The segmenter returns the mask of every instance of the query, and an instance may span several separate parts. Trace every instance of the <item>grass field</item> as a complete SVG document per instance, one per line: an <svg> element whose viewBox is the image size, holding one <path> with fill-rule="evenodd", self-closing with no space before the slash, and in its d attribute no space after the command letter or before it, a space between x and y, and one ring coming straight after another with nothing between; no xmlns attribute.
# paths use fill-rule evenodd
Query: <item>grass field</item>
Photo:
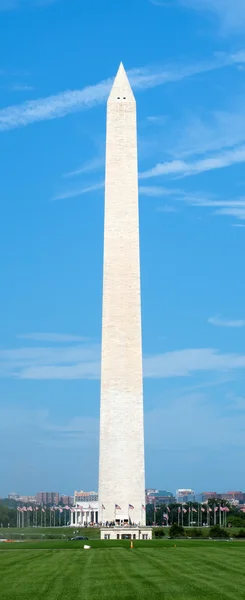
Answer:
<svg viewBox="0 0 245 600"><path fill-rule="evenodd" d="M130 600L199 600L204 599L211 600L244 600L245 572L244 568L245 546L244 542L176 541L170 540L162 541L136 542L133 550L129 549L129 542L111 542L95 540L91 542L91 550L85 551L82 544L56 540L51 542L4 544L0 544L0 574L1 600L59 600Z"/></svg>

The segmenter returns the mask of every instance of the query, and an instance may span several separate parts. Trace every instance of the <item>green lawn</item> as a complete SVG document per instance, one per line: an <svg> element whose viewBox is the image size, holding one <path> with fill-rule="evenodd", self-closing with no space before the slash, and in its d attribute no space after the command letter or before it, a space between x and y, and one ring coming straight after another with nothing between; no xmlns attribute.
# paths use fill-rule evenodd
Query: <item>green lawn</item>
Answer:
<svg viewBox="0 0 245 600"><path fill-rule="evenodd" d="M244 560L245 556L245 546L244 542L176 541L157 541L136 543L134 549L130 550L128 541L123 544L93 540L91 550L85 552L80 543L65 542L19 543L16 551L17 544L0 544L0 574L1 600L59 600L146 600L199 600L204 599L223 600L227 599L244 600L245 580Z"/></svg>

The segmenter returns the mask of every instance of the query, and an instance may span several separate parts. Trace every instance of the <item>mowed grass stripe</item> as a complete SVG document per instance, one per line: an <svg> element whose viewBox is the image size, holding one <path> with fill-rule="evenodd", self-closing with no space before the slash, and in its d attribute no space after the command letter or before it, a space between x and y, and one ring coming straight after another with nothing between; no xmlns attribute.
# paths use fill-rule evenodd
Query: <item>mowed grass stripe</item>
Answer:
<svg viewBox="0 0 245 600"><path fill-rule="evenodd" d="M46 550L1 552L0 560L1 600L66 600L108 600L176 600L225 600L244 600L245 577L243 573L244 551L242 546L240 552L234 552L232 547L219 545L206 548L180 547L157 548L115 548L85 551Z"/></svg>

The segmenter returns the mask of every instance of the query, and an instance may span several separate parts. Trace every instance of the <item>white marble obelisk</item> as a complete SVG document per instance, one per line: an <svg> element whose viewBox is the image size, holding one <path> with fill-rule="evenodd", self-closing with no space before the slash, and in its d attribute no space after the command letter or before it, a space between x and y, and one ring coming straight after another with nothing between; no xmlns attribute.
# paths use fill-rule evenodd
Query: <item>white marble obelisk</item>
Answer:
<svg viewBox="0 0 245 600"><path fill-rule="evenodd" d="M121 64L108 100L107 109L106 166L105 201L103 303L101 391L99 484L99 521L127 520L145 526L145 487L142 360L140 272L139 242L138 195L137 128L136 123L136 102L122 63Z"/></svg>

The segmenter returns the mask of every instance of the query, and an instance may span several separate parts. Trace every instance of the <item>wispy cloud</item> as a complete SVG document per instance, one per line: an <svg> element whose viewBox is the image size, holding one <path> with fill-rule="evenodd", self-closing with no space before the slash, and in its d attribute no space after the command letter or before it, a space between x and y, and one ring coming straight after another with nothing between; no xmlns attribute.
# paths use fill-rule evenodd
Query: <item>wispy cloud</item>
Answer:
<svg viewBox="0 0 245 600"><path fill-rule="evenodd" d="M160 207L157 210L157 212L168 213L174 213L178 212L177 208L173 206L169 205L164 205Z"/></svg>
<svg viewBox="0 0 245 600"><path fill-rule="evenodd" d="M228 200L221 200L211 196L207 194L207 197L203 197L203 195L199 193L189 193L182 190L176 190L174 195L175 207L184 202L185 203L196 208L208 208L212 209L212 215L218 215L231 216L241 220L245 220L245 197L240 197L236 199ZM159 206L158 209L159 212L164 211L164 207Z"/></svg>
<svg viewBox="0 0 245 600"><path fill-rule="evenodd" d="M98 170L104 166L105 162L105 160L103 156L101 157L97 157L85 162L81 167L73 171L64 174L63 177L74 177L83 174Z"/></svg>
<svg viewBox="0 0 245 600"><path fill-rule="evenodd" d="M145 171L140 174L140 179L147 179L164 175L169 175L171 176L176 175L180 177L184 177L196 175L200 173L232 166L233 165L245 162L245 146L241 146L228 151L221 152L220 154L208 158L204 158L199 160L194 160L191 162L180 160L176 160L169 162L158 163L150 169Z"/></svg>
<svg viewBox="0 0 245 600"><path fill-rule="evenodd" d="M223 208L218 211L216 211L216 213L221 215L230 216L234 217L240 220L245 220L245 208Z"/></svg>
<svg viewBox="0 0 245 600"><path fill-rule="evenodd" d="M17 336L17 339L22 339L34 341L48 342L61 343L66 342L70 343L71 342L76 342L85 341L88 339L82 336L68 334L46 333L36 332L38 333L21 334Z"/></svg>
<svg viewBox="0 0 245 600"><path fill-rule="evenodd" d="M223 31L229 32L229 31L242 29L245 25L245 6L243 0L149 0L149 2L157 7L165 7L181 6L194 9L194 10L205 11L217 15L222 26Z"/></svg>
<svg viewBox="0 0 245 600"><path fill-rule="evenodd" d="M207 322L212 325L217 327L234 328L241 328L245 326L245 320L237 320L227 319L223 319L218 316L214 317L210 317Z"/></svg>
<svg viewBox="0 0 245 600"><path fill-rule="evenodd" d="M0 11L6 11L13 10L26 7L42 7L47 6L59 1L60 0L0 0Z"/></svg>
<svg viewBox="0 0 245 600"><path fill-rule="evenodd" d="M44 98L25 102L21 104L7 107L0 110L0 130L8 130L29 125L31 123L63 117L74 112L84 110L105 102L114 79L110 78L91 86L86 87L80 90L68 91L63 92ZM242 51L231 54L220 54L214 57L209 62L184 65L166 65L162 67L141 68L128 70L128 74L132 85L135 89L142 90L153 88L157 86L172 82L179 81L198 74L216 70L226 67L240 64L245 62L245 53Z"/></svg>
<svg viewBox="0 0 245 600"><path fill-rule="evenodd" d="M13 91L19 92L32 91L34 90L34 87L30 85L24 84L11 84L13 85L9 88Z"/></svg>
<svg viewBox="0 0 245 600"><path fill-rule="evenodd" d="M184 6L190 7L196 10L205 10L214 12L219 18L225 30L229 31L235 29L242 29L245 25L245 5L243 0L179 0L179 4L186 5Z"/></svg>
<svg viewBox="0 0 245 600"><path fill-rule="evenodd" d="M205 116L193 115L187 122L183 119L176 123L176 127L173 133L173 137L172 142L173 150L178 157L184 159L189 156L205 154L238 147L244 144L245 140L245 112L243 99L238 98L229 108L229 110L217 110L207 112Z"/></svg>
<svg viewBox="0 0 245 600"><path fill-rule="evenodd" d="M71 198L77 197L103 188L104 186L104 182L100 182L98 183L90 186L84 187L85 186L77 188L64 191L57 194L52 198L53 201Z"/></svg>
<svg viewBox="0 0 245 600"><path fill-rule="evenodd" d="M64 380L99 379L100 375L100 348L99 344L85 343L73 345L46 347L27 347L0 351L0 376L24 379ZM241 354L223 354L212 348L197 348L193 349L186 349L144 357L144 378L162 378L187 377L199 372L229 372L236 369L243 369L245 365L245 356Z"/></svg>
<svg viewBox="0 0 245 600"><path fill-rule="evenodd" d="M141 186L143 185L139 186L139 191L140 195L143 195L151 197L165 196L169 196L180 192L180 190L175 190L170 188L166 188L159 186Z"/></svg>

